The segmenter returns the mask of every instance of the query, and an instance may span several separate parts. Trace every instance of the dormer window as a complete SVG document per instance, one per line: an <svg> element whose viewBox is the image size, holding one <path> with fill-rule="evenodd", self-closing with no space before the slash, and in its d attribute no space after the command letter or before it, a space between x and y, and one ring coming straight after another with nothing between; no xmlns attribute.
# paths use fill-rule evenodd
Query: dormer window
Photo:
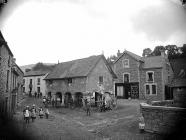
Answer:
<svg viewBox="0 0 186 140"><path fill-rule="evenodd" d="M150 71L146 72L146 82L154 82L154 72L153 71Z"/></svg>
<svg viewBox="0 0 186 140"><path fill-rule="evenodd" d="M123 67L125 68L129 68L129 59L124 59L123 62Z"/></svg>

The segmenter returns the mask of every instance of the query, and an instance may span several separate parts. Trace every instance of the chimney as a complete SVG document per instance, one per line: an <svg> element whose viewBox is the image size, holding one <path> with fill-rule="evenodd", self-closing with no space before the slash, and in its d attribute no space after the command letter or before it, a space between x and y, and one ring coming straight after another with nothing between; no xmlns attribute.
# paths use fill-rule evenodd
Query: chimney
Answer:
<svg viewBox="0 0 186 140"><path fill-rule="evenodd" d="M165 54L166 56L165 52L166 51L162 49L161 51L160 49L161 55L164 59L165 58Z"/></svg>

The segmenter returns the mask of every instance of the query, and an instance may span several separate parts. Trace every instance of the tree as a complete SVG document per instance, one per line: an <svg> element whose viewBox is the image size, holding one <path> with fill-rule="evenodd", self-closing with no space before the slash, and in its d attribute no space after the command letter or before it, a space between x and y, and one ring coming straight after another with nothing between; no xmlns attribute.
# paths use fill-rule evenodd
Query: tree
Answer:
<svg viewBox="0 0 186 140"><path fill-rule="evenodd" d="M180 54L179 49L176 45L168 45L166 46L165 47L165 48L167 52L168 57L169 59L173 59L179 57Z"/></svg>
<svg viewBox="0 0 186 140"><path fill-rule="evenodd" d="M49 71L53 69L55 65L46 65L40 62L36 64L32 69L32 70L37 71L38 70L45 71Z"/></svg>
<svg viewBox="0 0 186 140"><path fill-rule="evenodd" d="M146 48L144 49L143 50L143 54L142 55L143 57L147 57L151 55L152 51L150 48Z"/></svg>
<svg viewBox="0 0 186 140"><path fill-rule="evenodd" d="M163 46L156 46L151 54L153 56L157 56L161 55L161 52L162 50L165 51L165 47Z"/></svg>

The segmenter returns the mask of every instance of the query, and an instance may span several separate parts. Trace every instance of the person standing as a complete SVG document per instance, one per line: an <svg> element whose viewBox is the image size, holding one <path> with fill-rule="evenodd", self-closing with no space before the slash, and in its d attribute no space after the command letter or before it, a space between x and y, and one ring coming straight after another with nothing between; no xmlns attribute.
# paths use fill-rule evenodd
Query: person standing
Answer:
<svg viewBox="0 0 186 140"><path fill-rule="evenodd" d="M43 108L41 107L40 106L39 113L40 118L43 118L44 112L43 113Z"/></svg>
<svg viewBox="0 0 186 140"><path fill-rule="evenodd" d="M35 99L37 96L37 92L35 92Z"/></svg>
<svg viewBox="0 0 186 140"><path fill-rule="evenodd" d="M33 123L36 118L36 110L35 105L34 103L31 109L31 117Z"/></svg>
<svg viewBox="0 0 186 140"><path fill-rule="evenodd" d="M42 92L40 92L40 98L42 98Z"/></svg>
<svg viewBox="0 0 186 140"><path fill-rule="evenodd" d="M87 116L90 116L90 103L87 99L86 97L85 102L86 110Z"/></svg>
<svg viewBox="0 0 186 140"><path fill-rule="evenodd" d="M47 120L49 116L49 112L47 108L45 112L46 118Z"/></svg>
<svg viewBox="0 0 186 140"><path fill-rule="evenodd" d="M30 124L29 123L29 116L30 118L29 110L29 106L27 106L25 112L25 117L26 123Z"/></svg>

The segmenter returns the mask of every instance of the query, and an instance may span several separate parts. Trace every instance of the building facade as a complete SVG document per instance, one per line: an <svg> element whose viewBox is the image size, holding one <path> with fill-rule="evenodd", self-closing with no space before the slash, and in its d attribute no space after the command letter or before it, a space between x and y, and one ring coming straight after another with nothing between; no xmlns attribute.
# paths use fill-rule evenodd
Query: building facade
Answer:
<svg viewBox="0 0 186 140"><path fill-rule="evenodd" d="M108 92L113 93L113 84L116 77L116 76L108 64L104 56L102 55L98 55L100 56L91 56L87 58L75 60L58 64L50 74L45 78L47 87L47 92L49 97L56 99L56 100L59 99L61 105L64 105L71 101L75 103L76 104L82 104L82 100L83 96L86 96L90 94L94 96L96 101L97 99L97 95L100 93Z"/></svg>
<svg viewBox="0 0 186 140"><path fill-rule="evenodd" d="M173 77L173 73L169 62L164 52L162 52L161 56L143 57L141 57L133 53L126 50L123 53L114 63L113 69L118 78L115 84L115 95L119 98L123 98L127 99L129 98L140 99L159 100L163 100L169 98L170 94L170 88L171 78Z"/></svg>
<svg viewBox="0 0 186 140"><path fill-rule="evenodd" d="M19 67L16 65L14 56L6 42L1 32L0 33L0 101L0 111L2 114L6 114L11 115L15 108L17 104L17 98L20 93L20 90L18 85L18 81L22 81L22 78L23 74ZM20 86L21 88L21 85ZM19 89L19 92L18 90Z"/></svg>
<svg viewBox="0 0 186 140"><path fill-rule="evenodd" d="M31 95L34 95L35 92L40 93L42 93L43 96L47 95L46 94L46 84L45 80L43 80L47 75L50 72L48 71L36 71L30 70L32 71L25 72L23 82L23 91L27 94L31 93Z"/></svg>

